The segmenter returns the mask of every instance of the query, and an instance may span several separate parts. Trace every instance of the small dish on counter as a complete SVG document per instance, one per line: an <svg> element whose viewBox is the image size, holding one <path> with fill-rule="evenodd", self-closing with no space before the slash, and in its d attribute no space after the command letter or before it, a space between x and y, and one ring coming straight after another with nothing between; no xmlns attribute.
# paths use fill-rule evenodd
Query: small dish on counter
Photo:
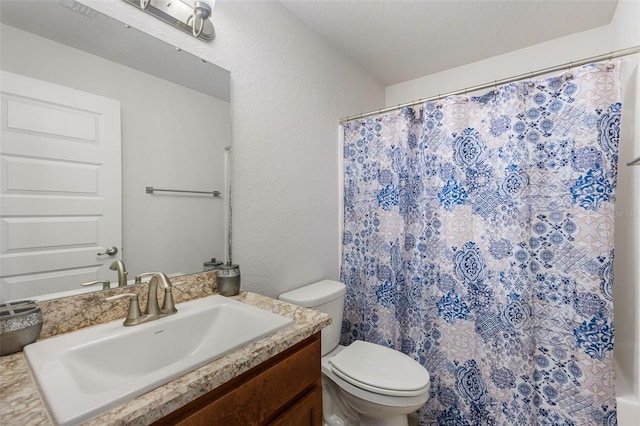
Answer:
<svg viewBox="0 0 640 426"><path fill-rule="evenodd" d="M40 309L34 301L19 301L0 304L0 356L11 354L21 351L23 347L37 340L42 329L43 321L43 317Z"/></svg>

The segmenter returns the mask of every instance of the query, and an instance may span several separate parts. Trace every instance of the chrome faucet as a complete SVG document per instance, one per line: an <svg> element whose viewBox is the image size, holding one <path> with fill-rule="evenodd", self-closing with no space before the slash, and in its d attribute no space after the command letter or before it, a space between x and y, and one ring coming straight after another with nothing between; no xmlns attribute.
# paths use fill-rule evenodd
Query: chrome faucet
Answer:
<svg viewBox="0 0 640 426"><path fill-rule="evenodd" d="M152 321L177 313L172 293L172 285L168 277L163 272L150 272L141 274L136 277L136 281L140 280L144 277L149 276L153 277L149 282L147 302L147 306L145 311L141 313L138 300L138 295L133 293L126 293L110 297L105 300L109 301L117 300L123 298L129 298L130 302L128 314L124 322L124 326L132 326ZM164 290L164 298L162 308L158 304L158 286Z"/></svg>
<svg viewBox="0 0 640 426"><path fill-rule="evenodd" d="M110 265L109 269L112 270L117 271L118 279L118 287L123 287L127 285L127 277L128 273L124 264L119 258Z"/></svg>

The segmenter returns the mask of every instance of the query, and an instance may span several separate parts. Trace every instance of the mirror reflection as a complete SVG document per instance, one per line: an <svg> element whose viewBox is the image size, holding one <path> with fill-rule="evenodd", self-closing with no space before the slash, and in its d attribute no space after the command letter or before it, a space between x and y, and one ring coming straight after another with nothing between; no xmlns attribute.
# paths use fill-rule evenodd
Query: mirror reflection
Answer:
<svg viewBox="0 0 640 426"><path fill-rule="evenodd" d="M2 117L0 155L0 302L52 294L55 298L80 291L102 290L102 283L82 288L81 283L108 280L113 288L124 277L130 284L139 273L160 270L172 276L203 271L205 262L225 257L226 172L225 148L231 145L230 114L230 77L229 72L83 6L79 7L73 0L37 1L1 0L1 19ZM148 187L192 192L146 192Z"/></svg>

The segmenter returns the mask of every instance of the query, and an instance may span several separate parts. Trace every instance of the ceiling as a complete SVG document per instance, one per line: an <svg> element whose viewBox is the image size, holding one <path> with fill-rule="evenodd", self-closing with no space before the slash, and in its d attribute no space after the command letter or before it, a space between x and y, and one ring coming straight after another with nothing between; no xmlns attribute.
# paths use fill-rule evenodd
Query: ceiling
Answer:
<svg viewBox="0 0 640 426"><path fill-rule="evenodd" d="M618 0L504 0L500 1L486 0L348 0L279 0L285 7L331 44L351 58L385 86L410 80L582 31L609 24Z"/></svg>

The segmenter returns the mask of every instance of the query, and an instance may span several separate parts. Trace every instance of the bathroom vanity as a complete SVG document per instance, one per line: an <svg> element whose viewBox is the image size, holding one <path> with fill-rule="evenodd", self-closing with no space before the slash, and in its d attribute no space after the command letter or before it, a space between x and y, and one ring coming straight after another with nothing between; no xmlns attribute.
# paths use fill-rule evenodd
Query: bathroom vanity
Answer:
<svg viewBox="0 0 640 426"><path fill-rule="evenodd" d="M322 416L320 373L320 330L330 324L330 317L325 314L252 293L242 292L233 299L294 319L292 324L267 337L249 344L153 390L102 413L82 424L91 425L127 424L132 425L167 424L202 425L223 424L321 425ZM48 425L52 423L32 377L24 354L20 352L0 358L0 425ZM46 323L42 338L72 330L69 319L75 315L70 311L65 317L60 311L65 303L62 299L53 306L42 305ZM206 290L192 290L188 284L180 287L182 296L191 299L215 294L215 284L210 286L208 276L200 274L194 287L200 286ZM66 318L65 324L52 324L59 315ZM114 312L115 319L124 318L124 312ZM73 300L67 300L69 310L73 311ZM46 317L48 308L52 308L51 315ZM177 299L178 315L181 301ZM102 307L98 315L106 313ZM87 315L86 308L80 316Z"/></svg>

